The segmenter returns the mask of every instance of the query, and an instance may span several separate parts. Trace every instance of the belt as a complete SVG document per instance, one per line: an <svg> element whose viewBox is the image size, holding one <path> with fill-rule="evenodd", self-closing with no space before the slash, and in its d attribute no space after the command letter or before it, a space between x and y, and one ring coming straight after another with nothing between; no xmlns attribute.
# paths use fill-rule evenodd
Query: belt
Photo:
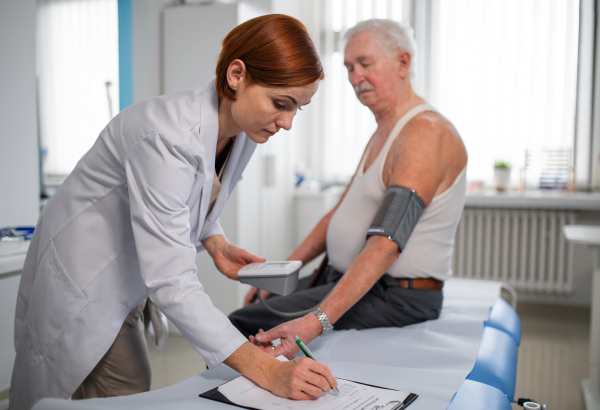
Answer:
<svg viewBox="0 0 600 410"><path fill-rule="evenodd" d="M443 288L444 282L433 278L417 278L413 279L409 278L395 278L397 281L400 287L404 288L413 289L441 290Z"/></svg>

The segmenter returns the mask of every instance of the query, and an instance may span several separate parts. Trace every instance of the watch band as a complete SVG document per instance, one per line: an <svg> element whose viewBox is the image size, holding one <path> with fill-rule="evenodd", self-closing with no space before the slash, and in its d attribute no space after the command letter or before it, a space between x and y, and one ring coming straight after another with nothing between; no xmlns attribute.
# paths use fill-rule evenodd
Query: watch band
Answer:
<svg viewBox="0 0 600 410"><path fill-rule="evenodd" d="M319 307L312 311L317 317L321 323L322 327L322 332L320 336L323 336L330 332L333 328L326 315Z"/></svg>

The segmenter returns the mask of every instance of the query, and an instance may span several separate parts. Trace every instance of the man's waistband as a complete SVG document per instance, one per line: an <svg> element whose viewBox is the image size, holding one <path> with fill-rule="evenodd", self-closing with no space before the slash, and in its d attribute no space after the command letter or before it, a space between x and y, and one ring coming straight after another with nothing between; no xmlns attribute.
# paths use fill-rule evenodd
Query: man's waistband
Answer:
<svg viewBox="0 0 600 410"><path fill-rule="evenodd" d="M401 288L415 289L440 290L443 288L444 282L433 278L417 278L413 279L409 278L395 278Z"/></svg>

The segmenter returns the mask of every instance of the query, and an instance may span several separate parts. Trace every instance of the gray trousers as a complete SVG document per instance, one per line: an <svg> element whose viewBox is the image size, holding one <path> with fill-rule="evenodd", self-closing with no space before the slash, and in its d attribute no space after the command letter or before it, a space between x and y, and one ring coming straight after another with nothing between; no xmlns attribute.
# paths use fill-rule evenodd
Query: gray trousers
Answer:
<svg viewBox="0 0 600 410"><path fill-rule="evenodd" d="M438 318L441 310L443 297L442 291L432 290L408 289L400 287L395 279L388 274L384 274L371 290L340 318L334 325L334 329L340 330L347 329L363 329L379 327L400 327ZM273 296L267 299L267 303L275 309L285 312L293 312L316 307L336 284L343 275L329 265L324 270L316 286L307 290L308 281L303 281L295 292L285 297ZM229 318L234 326L245 336L256 335L260 329L267 330L293 319L280 316L270 312L260 303L255 303L232 313Z"/></svg>
<svg viewBox="0 0 600 410"><path fill-rule="evenodd" d="M147 345L144 333L144 324L140 316L134 319L128 318L123 324L117 337L108 351L74 393L71 399L84 399L98 397L109 397L127 395L143 392L150 390L151 374Z"/></svg>

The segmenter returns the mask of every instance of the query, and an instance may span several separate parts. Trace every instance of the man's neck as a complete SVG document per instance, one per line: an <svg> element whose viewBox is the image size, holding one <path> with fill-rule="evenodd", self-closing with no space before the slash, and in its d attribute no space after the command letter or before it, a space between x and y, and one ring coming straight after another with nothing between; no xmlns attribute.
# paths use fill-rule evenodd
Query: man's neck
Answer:
<svg viewBox="0 0 600 410"><path fill-rule="evenodd" d="M386 130L390 131L400 118L411 109L420 104L426 103L426 101L415 93L412 88L410 82L407 82L405 86L400 90L397 102L377 112L373 112L378 126L378 130Z"/></svg>

